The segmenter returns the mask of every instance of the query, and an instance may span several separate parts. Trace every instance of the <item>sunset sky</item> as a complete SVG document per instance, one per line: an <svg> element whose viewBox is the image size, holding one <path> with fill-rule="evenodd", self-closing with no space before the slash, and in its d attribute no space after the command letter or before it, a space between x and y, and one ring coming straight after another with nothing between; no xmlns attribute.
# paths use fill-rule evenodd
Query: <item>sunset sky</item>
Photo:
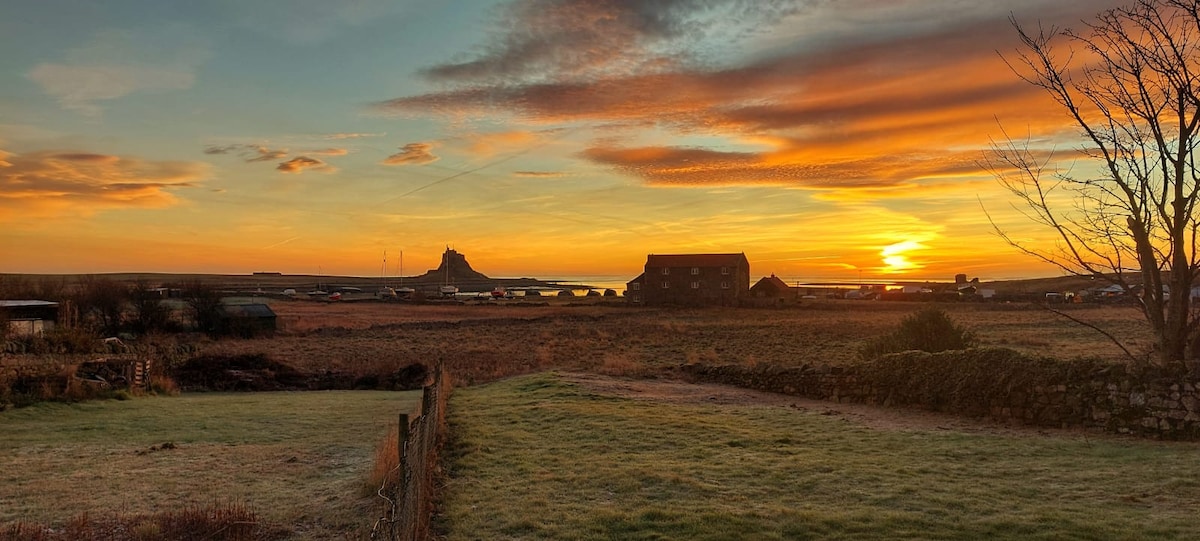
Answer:
<svg viewBox="0 0 1200 541"><path fill-rule="evenodd" d="M377 275L386 249L392 274L403 249L405 275L434 268L447 244L465 254L476 269L492 276L637 275L648 253L746 252L753 274L811 278L951 279L959 271L986 279L1057 275L999 240L980 207L1023 242L1045 242L1045 233L1021 218L996 180L978 165L1001 128L1048 149L1077 148L1076 130L1046 96L1018 79L998 56L1018 47L1008 14L1024 22L1075 26L1112 2L1028 0L598 1L199 0L192 2L112 0L13 0L0 4L0 273L96 273L125 271Z"/></svg>

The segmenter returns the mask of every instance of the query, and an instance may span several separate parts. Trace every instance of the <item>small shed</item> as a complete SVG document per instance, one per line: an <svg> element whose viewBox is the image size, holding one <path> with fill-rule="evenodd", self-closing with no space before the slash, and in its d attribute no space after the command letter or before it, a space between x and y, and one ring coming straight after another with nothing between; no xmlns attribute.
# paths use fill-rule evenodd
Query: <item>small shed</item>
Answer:
<svg viewBox="0 0 1200 541"><path fill-rule="evenodd" d="M0 300L0 322L7 322L9 332L18 336L32 336L39 335L54 328L58 318L59 304L55 302L38 300Z"/></svg>
<svg viewBox="0 0 1200 541"><path fill-rule="evenodd" d="M782 298L790 295L794 296L794 291L782 280L772 273L770 276L761 278L757 283L750 287L750 292L753 297L762 298Z"/></svg>
<svg viewBox="0 0 1200 541"><path fill-rule="evenodd" d="M246 337L274 333L277 327L277 316L268 305L260 303L250 303L246 304L223 304L218 308L217 327L217 334L232 335Z"/></svg>

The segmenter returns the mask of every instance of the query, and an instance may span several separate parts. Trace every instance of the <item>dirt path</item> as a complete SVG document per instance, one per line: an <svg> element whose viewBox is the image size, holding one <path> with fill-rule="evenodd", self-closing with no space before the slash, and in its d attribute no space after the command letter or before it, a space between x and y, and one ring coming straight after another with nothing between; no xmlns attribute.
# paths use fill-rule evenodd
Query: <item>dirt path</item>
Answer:
<svg viewBox="0 0 1200 541"><path fill-rule="evenodd" d="M726 385L658 380L637 380L616 378L586 373L560 373L563 380L599 394L653 402L747 406L785 407L828 415L879 430L912 431L942 430L974 434L1070 437L1093 439L1122 437L1092 431L1043 428L1004 424L984 419L965 418L925 410L902 408L886 408L869 405L823 401L788 395L757 391Z"/></svg>

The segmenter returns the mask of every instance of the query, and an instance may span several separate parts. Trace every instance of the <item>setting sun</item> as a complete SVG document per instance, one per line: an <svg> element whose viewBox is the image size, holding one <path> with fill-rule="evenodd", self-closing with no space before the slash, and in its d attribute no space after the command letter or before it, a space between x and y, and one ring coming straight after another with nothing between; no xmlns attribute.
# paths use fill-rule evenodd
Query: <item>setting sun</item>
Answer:
<svg viewBox="0 0 1200 541"><path fill-rule="evenodd" d="M909 240L897 243L884 247L880 253L884 266L880 271L886 274L902 273L903 272L917 270L924 268L924 266L909 259L906 253L927 248L926 246L918 242Z"/></svg>

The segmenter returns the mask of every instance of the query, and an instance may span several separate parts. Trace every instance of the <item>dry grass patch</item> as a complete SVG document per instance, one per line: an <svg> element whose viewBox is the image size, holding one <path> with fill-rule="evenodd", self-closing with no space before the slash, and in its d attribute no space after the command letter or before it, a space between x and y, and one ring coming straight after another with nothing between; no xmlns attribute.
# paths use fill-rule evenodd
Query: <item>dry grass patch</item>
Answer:
<svg viewBox="0 0 1200 541"><path fill-rule="evenodd" d="M416 322L454 322L504 319L508 318L525 319L586 313L595 313L604 308L595 306L572 306L556 305L531 307L518 305L516 301L505 304L445 304L416 304L396 302L315 302L299 300L295 301L276 301L271 303L272 309L276 312L281 330L287 333L305 333L325 328L365 329L371 327Z"/></svg>
<svg viewBox="0 0 1200 541"><path fill-rule="evenodd" d="M397 319L365 326L344 325L295 334L286 333L269 340L224 340L204 346L205 354L233 355L269 352L271 357L307 372L329 370L353 373L389 373L415 362L442 359L459 381L469 384L552 368L618 372L618 363L645 373L661 373L686 363L723 364L753 363L792 366L807 364L842 364L856 361L861 345L894 329L905 316L930 304L894 302L830 301L786 309L711 309L665 310L602 306L554 306L515 308L503 306L415 306L378 303L360 304L297 303L310 310L330 310L329 314L352 314L361 309L364 317L390 310ZM1095 332L1044 310L1021 305L938 304L959 324L975 333L982 345L1008 347L1022 352L1066 359L1083 355L1122 362L1123 353ZM1109 306L1069 307L1073 316L1088 320L1135 344L1149 345L1146 325L1134 308Z"/></svg>
<svg viewBox="0 0 1200 541"><path fill-rule="evenodd" d="M0 414L0 453L6 465L0 473L0 527L20 521L59 525L82 513L97 519L121 513L149 513L208 505L218 501L242 501L266 521L294 533L297 538L329 538L357 532L368 522L370 501L360 488L371 468L375 447L401 411L411 410L419 400L419 392L333 391L294 393L199 394L176 397L74 404L41 404Z"/></svg>

